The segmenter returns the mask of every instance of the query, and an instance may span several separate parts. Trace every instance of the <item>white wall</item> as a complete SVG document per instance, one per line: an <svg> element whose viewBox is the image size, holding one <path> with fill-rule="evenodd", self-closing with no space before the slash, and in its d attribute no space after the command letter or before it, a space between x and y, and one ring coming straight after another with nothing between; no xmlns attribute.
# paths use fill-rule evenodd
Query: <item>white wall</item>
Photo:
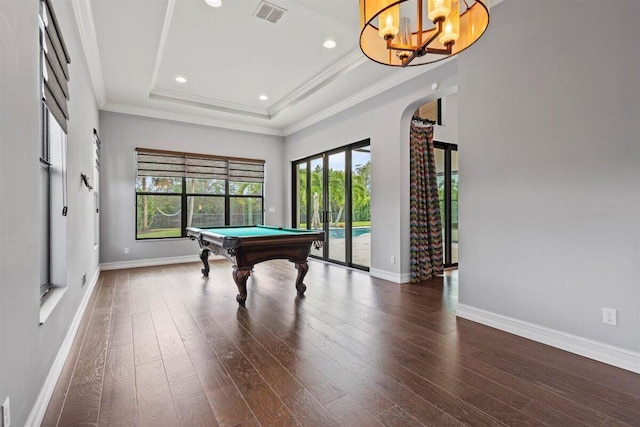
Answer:
<svg viewBox="0 0 640 427"><path fill-rule="evenodd" d="M198 245L187 238L144 241L135 239L136 230L135 177L135 147L148 148L237 157L246 157L265 160L265 225L284 226L283 200L285 183L283 161L284 146L282 137L263 135L108 112L100 112L102 150L101 227L101 263L129 262L140 260L186 256L193 256L197 261ZM129 254L124 254L124 247L129 248ZM269 207L275 208L275 212L269 212Z"/></svg>
<svg viewBox="0 0 640 427"><path fill-rule="evenodd" d="M81 288L81 276L86 272L88 281L98 273L98 255L93 246L92 194L80 186L80 172L92 168L92 129L98 127L98 114L69 1L53 0L54 6L71 58L70 71L70 115L68 139L68 202L67 291L45 324L40 327L39 266L40 235L39 188L39 160L41 136L39 79L38 1L2 0L0 4L0 402L8 395L11 399L12 425L20 426L25 424L88 287Z"/></svg>
<svg viewBox="0 0 640 427"><path fill-rule="evenodd" d="M640 370L640 201L640 49L640 2L631 1L553 1L553 13L549 13L550 2L506 1L492 11L491 27L479 43L458 59L460 166L460 242L459 301L465 306L514 319L593 341L636 352L630 355L631 367ZM618 327L603 325L601 307L618 309Z"/></svg>
<svg viewBox="0 0 640 427"><path fill-rule="evenodd" d="M286 137L285 159L287 171L287 182L291 182L291 162L314 154L369 138L371 142L372 219L371 274L397 282L410 281L409 248L409 137L410 118L417 107L428 101L453 94L456 86L456 61L452 60L393 89L385 92L317 124ZM436 139L455 144L456 140L455 118L448 127L437 126L434 133ZM287 188L287 212L291 212L291 189ZM436 93L430 88L433 82L438 82L440 86ZM445 108L455 107L455 99L445 104ZM391 263L391 256L395 257L396 263Z"/></svg>

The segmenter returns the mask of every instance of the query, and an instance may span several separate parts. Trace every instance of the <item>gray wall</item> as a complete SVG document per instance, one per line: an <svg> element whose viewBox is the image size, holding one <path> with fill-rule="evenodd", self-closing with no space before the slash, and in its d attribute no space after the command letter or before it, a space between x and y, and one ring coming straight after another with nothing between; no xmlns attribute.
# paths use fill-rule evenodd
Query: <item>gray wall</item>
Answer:
<svg viewBox="0 0 640 427"><path fill-rule="evenodd" d="M459 93L460 185L460 242L459 299L462 304L631 350L640 351L640 126L640 49L640 1L553 1L553 13L549 13L549 2L506 1L492 11L490 30L478 45L460 57L458 71ZM603 325L601 307L618 309L618 327Z"/></svg>
<svg viewBox="0 0 640 427"><path fill-rule="evenodd" d="M265 160L266 183L265 188L265 225L284 226L283 203L285 182L283 166L284 146L282 137L271 136L195 125L109 112L100 112L101 136L103 150L101 176L103 184L101 191L101 263L108 263L194 255L197 261L198 246L188 239L171 239L147 241L135 240L135 207L135 147L148 148L260 159ZM124 254L124 247L129 248L129 254ZM268 212L270 207L275 208L275 212Z"/></svg>
<svg viewBox="0 0 640 427"><path fill-rule="evenodd" d="M39 211L39 158L41 137L39 80L38 1L2 0L0 4L0 402L7 396L11 397L12 425L24 425L88 287L81 288L81 277L85 272L89 281L98 270L98 255L93 244L93 195L80 186L80 171L90 172L92 167L92 129L98 127L98 114L69 1L53 0L54 5L71 58L70 73L70 116L68 139L68 199L69 213L67 219L67 291L45 324L39 325L40 298L39 293L39 227L41 215Z"/></svg>

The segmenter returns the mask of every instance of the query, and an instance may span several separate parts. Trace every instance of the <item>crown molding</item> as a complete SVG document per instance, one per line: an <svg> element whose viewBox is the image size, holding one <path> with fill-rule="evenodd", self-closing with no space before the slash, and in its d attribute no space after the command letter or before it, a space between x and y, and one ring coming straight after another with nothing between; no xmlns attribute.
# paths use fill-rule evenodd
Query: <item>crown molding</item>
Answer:
<svg viewBox="0 0 640 427"><path fill-rule="evenodd" d="M409 69L400 69L392 75L368 87L338 103L290 126L282 129L283 136L288 136L303 129L319 122L360 103L410 80L435 68L448 60L437 63Z"/></svg>
<svg viewBox="0 0 640 427"><path fill-rule="evenodd" d="M367 58L361 53L360 49L354 49L330 67L314 77L282 99L276 103L269 109L270 117L273 118L282 111L300 102L336 79L346 74L368 61Z"/></svg>
<svg viewBox="0 0 640 427"><path fill-rule="evenodd" d="M98 105L99 109L106 104L106 92L105 88L101 62L96 35L94 20L90 1L82 0L71 0L71 3L75 18L81 42L89 71L90 78Z"/></svg>
<svg viewBox="0 0 640 427"><path fill-rule="evenodd" d="M181 122L213 127L277 136L284 136L281 130L272 128L234 122L228 120L216 119L195 116L190 114L177 113L157 110L158 109L147 108L107 102L100 110L106 111L138 116Z"/></svg>
<svg viewBox="0 0 640 427"><path fill-rule="evenodd" d="M176 103L223 112L269 120L272 118L266 109L257 108L204 97L166 89L155 88L149 93L149 98L163 101Z"/></svg>

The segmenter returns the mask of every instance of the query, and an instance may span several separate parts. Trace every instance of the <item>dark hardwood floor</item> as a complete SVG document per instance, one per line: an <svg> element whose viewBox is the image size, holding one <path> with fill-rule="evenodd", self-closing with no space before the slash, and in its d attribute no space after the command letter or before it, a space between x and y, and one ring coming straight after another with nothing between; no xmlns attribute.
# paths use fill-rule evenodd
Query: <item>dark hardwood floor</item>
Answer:
<svg viewBox="0 0 640 427"><path fill-rule="evenodd" d="M417 426L500 425L605 426L640 425L640 376L455 317L457 298L457 273L415 285L399 285L370 277L366 274L311 261L305 298L297 298L294 286L296 271L290 262L274 261L258 264L248 282L249 292L246 307L239 307L228 261L215 261L208 279L201 277L199 263L102 272L43 421L43 426L97 425L106 426L319 426Z"/></svg>

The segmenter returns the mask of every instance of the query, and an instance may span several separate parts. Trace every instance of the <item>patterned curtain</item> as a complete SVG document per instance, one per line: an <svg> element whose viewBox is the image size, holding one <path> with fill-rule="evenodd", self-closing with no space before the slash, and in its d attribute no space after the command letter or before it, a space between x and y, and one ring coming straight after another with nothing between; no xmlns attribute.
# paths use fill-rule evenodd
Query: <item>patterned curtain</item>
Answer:
<svg viewBox="0 0 640 427"><path fill-rule="evenodd" d="M433 140L433 126L412 120L410 132L410 244L411 282L413 283L428 279L443 272L442 226L440 212L435 160Z"/></svg>

